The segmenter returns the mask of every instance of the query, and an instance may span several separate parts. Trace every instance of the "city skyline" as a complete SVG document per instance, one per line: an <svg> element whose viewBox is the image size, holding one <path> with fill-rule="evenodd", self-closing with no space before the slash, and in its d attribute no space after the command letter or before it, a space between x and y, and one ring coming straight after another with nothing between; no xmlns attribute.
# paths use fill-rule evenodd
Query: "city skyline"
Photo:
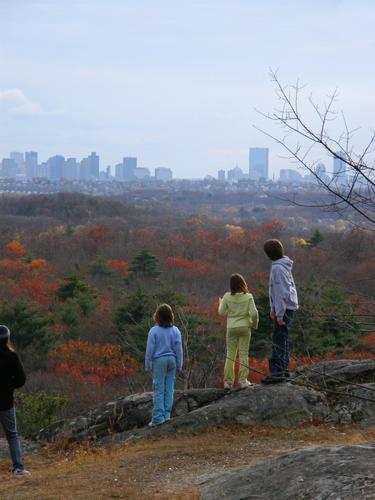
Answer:
<svg viewBox="0 0 375 500"><path fill-rule="evenodd" d="M155 157L160 165L169 165L179 177L199 177L238 165L246 171L248 149L246 143L270 148L270 177L278 170L288 168L282 149L268 142L252 125L263 126L261 118L253 108L271 112L276 103L268 72L269 67L278 68L283 82L294 83L299 77L320 100L338 85L340 92L339 111L343 109L351 127L362 126L364 131L371 127L375 109L372 92L375 75L370 64L375 36L373 29L375 6L369 1L352 2L341 0L320 1L303 5L295 0L261 3L251 0L184 2L139 0L136 6L128 0L91 1L16 0L0 4L0 157L6 157L12 151L36 149L46 159L62 149L69 157L84 157L87 151L100 150L104 165L113 165L125 155L141 158L144 165L152 165ZM339 134L342 130L332 123L332 134ZM317 154L316 160L326 162L326 158ZM353 24L354 17L361 19L360 25Z"/></svg>

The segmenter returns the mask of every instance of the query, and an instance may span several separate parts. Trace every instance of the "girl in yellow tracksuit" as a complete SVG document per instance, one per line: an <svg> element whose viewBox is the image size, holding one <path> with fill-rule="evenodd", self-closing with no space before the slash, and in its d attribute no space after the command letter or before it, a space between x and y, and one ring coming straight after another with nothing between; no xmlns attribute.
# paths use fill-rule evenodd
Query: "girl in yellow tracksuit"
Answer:
<svg viewBox="0 0 375 500"><path fill-rule="evenodd" d="M219 306L218 311L220 315L227 316L227 329L226 342L227 352L224 370L224 388L231 389L234 382L234 366L237 353L239 353L240 364L239 371L239 381L241 388L245 388L253 384L247 380L248 370L248 354L251 335L251 328L257 329L258 325L258 312L256 308L252 294L249 293L247 285L242 275L238 274L233 274L230 279L230 292L225 293L224 297L219 299Z"/></svg>

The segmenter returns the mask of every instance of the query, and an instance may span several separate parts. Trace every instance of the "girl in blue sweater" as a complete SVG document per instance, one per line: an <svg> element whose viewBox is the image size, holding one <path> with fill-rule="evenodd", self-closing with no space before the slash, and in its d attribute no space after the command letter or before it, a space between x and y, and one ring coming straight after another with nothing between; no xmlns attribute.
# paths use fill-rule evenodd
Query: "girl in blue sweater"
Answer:
<svg viewBox="0 0 375 500"><path fill-rule="evenodd" d="M176 374L176 370L181 370L183 361L181 333L179 329L174 325L174 315L171 307L167 304L160 304L154 315L156 325L150 329L148 336L145 360L146 372L152 368L153 384L153 406L152 419L149 425L152 426L158 425L170 419L172 410L174 389Z"/></svg>

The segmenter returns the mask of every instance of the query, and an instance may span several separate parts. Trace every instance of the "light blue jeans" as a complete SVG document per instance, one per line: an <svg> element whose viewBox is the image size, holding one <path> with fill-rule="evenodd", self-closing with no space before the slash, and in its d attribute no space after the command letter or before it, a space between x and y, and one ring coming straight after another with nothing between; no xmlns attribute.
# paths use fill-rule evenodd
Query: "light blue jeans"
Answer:
<svg viewBox="0 0 375 500"><path fill-rule="evenodd" d="M13 465L13 470L20 469L25 469L21 461L22 459L21 451L20 442L17 431L16 418L15 408L13 407L7 410L0 410L0 422L2 426L7 440L12 461Z"/></svg>
<svg viewBox="0 0 375 500"><path fill-rule="evenodd" d="M170 418L173 405L173 398L176 373L176 360L174 356L163 356L152 360L153 386L153 401L152 424L158 424Z"/></svg>

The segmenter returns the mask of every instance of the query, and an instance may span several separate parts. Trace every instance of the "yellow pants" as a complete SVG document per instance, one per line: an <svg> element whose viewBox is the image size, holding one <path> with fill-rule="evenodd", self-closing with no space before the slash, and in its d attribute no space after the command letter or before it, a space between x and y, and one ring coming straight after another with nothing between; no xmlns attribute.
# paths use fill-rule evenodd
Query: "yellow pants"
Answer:
<svg viewBox="0 0 375 500"><path fill-rule="evenodd" d="M247 380L248 372L248 354L251 335L251 330L247 327L239 327L237 328L232 328L227 330L226 342L227 350L227 356L224 369L224 382L233 384L235 376L234 369L235 362L238 352L240 361L239 372L239 382L243 383Z"/></svg>

